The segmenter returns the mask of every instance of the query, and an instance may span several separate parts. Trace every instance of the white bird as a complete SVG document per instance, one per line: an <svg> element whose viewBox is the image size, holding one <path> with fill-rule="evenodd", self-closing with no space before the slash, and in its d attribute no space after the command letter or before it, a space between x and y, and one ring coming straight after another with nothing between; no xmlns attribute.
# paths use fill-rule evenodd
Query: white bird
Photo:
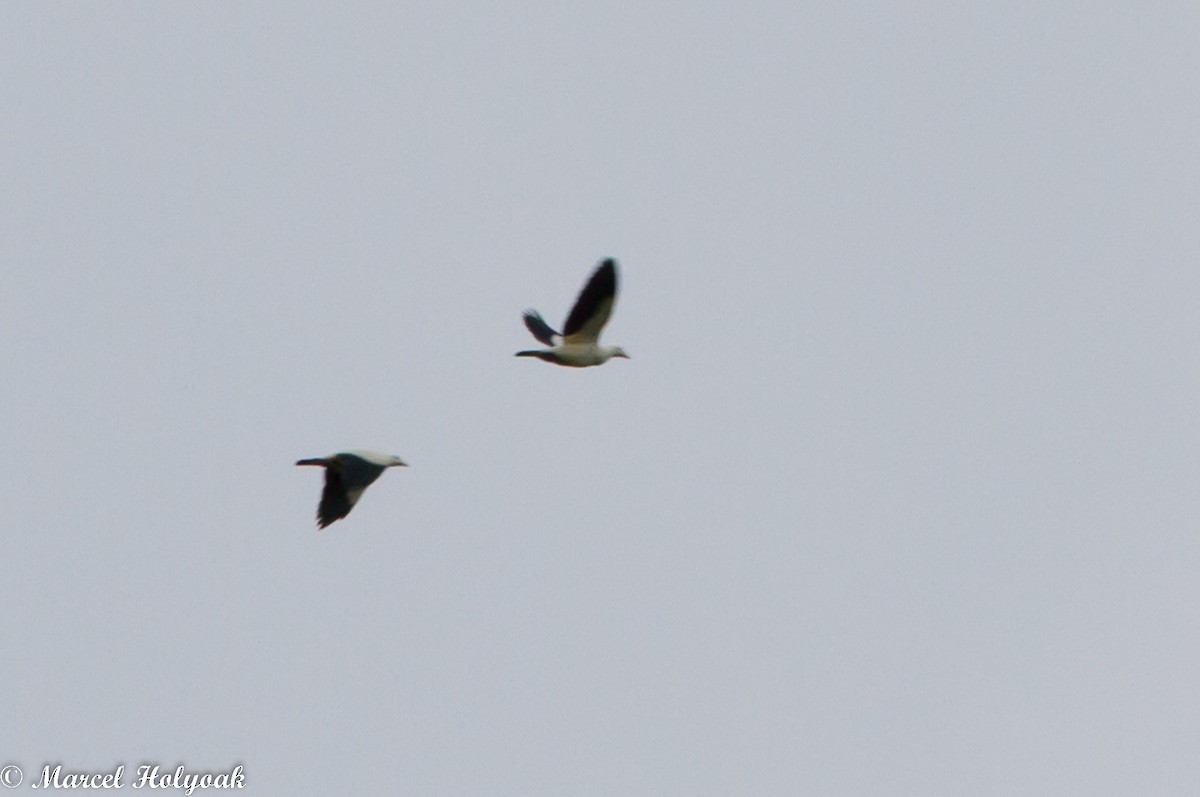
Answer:
<svg viewBox="0 0 1200 797"><path fill-rule="evenodd" d="M362 450L353 450L321 458L310 458L297 461L297 466L321 466L325 468L325 480L323 492L316 516L319 528L323 529L338 520L347 516L367 487L371 484L389 467L407 465L398 457Z"/></svg>
<svg viewBox="0 0 1200 797"><path fill-rule="evenodd" d="M536 357L545 361L572 367L584 367L600 365L615 357L628 359L628 355L619 346L606 346L598 343L599 336L611 313L617 289L617 277L616 260L609 258L600 263L579 295L565 323L561 334L552 329L535 309L526 310L523 315L525 324L536 339L550 347L549 349L518 351L516 357Z"/></svg>

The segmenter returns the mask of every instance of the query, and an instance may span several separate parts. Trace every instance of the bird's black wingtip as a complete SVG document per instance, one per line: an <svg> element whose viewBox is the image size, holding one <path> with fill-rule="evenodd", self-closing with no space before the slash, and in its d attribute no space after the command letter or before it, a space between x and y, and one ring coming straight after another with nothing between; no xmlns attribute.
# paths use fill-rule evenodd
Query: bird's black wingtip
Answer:
<svg viewBox="0 0 1200 797"><path fill-rule="evenodd" d="M316 524L319 531L323 531L334 523L345 518L350 512L340 512L337 508L332 509L325 507L320 507L316 514Z"/></svg>
<svg viewBox="0 0 1200 797"><path fill-rule="evenodd" d="M591 280L605 286L606 290L610 286L615 289L617 266L617 261L613 258L606 258L600 262L594 270Z"/></svg>
<svg viewBox="0 0 1200 797"><path fill-rule="evenodd" d="M611 278L615 279L616 273L618 266L618 261L614 258L609 257L602 260L598 263L593 274L602 275L604 279Z"/></svg>

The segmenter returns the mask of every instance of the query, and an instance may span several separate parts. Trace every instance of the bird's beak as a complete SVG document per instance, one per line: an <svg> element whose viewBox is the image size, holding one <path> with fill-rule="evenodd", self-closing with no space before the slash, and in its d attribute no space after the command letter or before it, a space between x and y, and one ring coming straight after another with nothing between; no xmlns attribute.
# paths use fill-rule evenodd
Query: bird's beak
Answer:
<svg viewBox="0 0 1200 797"><path fill-rule="evenodd" d="M302 459L296 462L296 466L304 466L308 465L315 466L322 466L326 465L326 460L319 458L310 458L308 459Z"/></svg>

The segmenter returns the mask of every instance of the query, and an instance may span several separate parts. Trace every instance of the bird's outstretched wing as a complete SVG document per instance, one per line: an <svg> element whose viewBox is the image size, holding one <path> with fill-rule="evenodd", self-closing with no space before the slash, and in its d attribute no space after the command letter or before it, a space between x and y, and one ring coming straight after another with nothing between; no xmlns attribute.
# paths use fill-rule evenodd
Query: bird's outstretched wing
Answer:
<svg viewBox="0 0 1200 797"><path fill-rule="evenodd" d="M616 261L610 258L605 260L596 268L578 297L564 325L563 338L566 343L595 343L599 336L611 313L617 288Z"/></svg>
<svg viewBox="0 0 1200 797"><path fill-rule="evenodd" d="M554 339L559 334L547 324L537 311L533 310L526 310L523 315L523 319L526 326L536 339L547 346L554 346Z"/></svg>
<svg viewBox="0 0 1200 797"><path fill-rule="evenodd" d="M349 498L341 476L337 469L333 467L326 467L325 472L325 483L317 513L318 527L323 529L338 520L345 517L350 511L354 502Z"/></svg>

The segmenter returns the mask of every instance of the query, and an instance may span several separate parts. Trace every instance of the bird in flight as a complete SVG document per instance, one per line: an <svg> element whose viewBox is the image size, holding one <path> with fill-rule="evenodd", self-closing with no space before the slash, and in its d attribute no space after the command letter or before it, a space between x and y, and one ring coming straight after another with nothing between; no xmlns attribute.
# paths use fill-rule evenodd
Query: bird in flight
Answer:
<svg viewBox="0 0 1200 797"><path fill-rule="evenodd" d="M537 340L551 348L520 351L514 356L523 357L534 357L563 366L584 367L600 365L612 358L629 358L623 349L617 346L606 346L598 343L599 336L611 313L617 289L617 263L610 257L599 264L578 297L565 323L561 334L550 327L536 310L526 310L523 315L525 325Z"/></svg>
<svg viewBox="0 0 1200 797"><path fill-rule="evenodd" d="M403 467L407 465L398 457L362 450L354 450L320 458L310 458L297 461L297 466L320 466L325 468L325 484L316 517L319 529L323 529L338 520L347 516L362 494L388 467Z"/></svg>

